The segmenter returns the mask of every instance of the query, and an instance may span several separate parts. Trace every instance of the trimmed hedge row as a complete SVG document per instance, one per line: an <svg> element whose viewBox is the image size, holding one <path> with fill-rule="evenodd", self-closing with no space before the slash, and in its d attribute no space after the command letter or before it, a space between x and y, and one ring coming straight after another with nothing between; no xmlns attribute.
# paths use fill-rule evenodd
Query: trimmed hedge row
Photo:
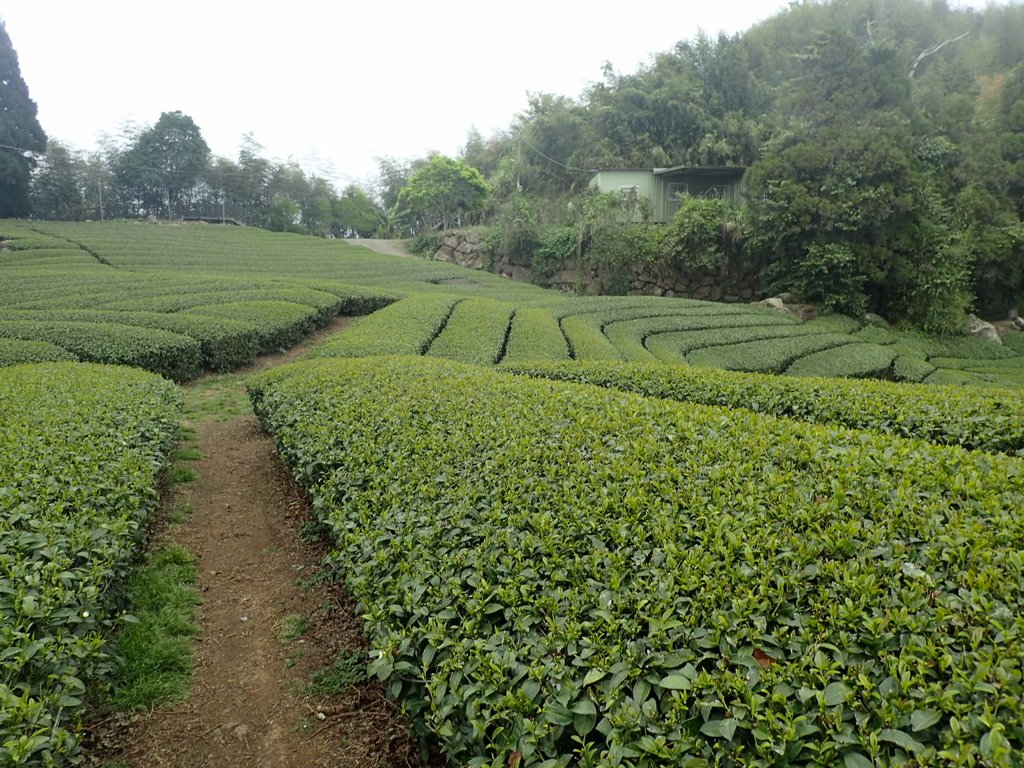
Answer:
<svg viewBox="0 0 1024 768"><path fill-rule="evenodd" d="M261 351L259 334L255 325L246 322L185 313L143 312L124 312L86 309L80 310L71 309L57 312L37 310L0 310L0 320L11 320L18 319L35 322L56 317L63 321L101 323L161 329L193 338L200 343L202 366L213 371L229 371L251 362Z"/></svg>
<svg viewBox="0 0 1024 768"><path fill-rule="evenodd" d="M300 287L286 287L268 286L266 287L197 292L183 295L179 293L156 298L124 299L102 305L103 309L126 311L147 311L165 313L177 312L189 310L202 306L221 304L260 301L275 301L292 303L316 308L321 318L325 321L339 313L342 303L341 298L331 293Z"/></svg>
<svg viewBox="0 0 1024 768"><path fill-rule="evenodd" d="M1024 555L1024 461L1000 456L589 387L523 378L427 358L309 361L261 375L250 383L254 407L336 537L336 560L366 620L375 659L371 666L423 732L433 734L454 764L474 766L780 766L1011 765L1024 749Z"/></svg>
<svg viewBox="0 0 1024 768"><path fill-rule="evenodd" d="M929 441L936 444L1024 455L1024 393L1017 391L994 392L864 380L794 378L662 364L594 363L584 361L568 363L543 363L501 366L508 372L547 379L586 383L660 398L743 409L821 424L831 424Z"/></svg>
<svg viewBox="0 0 1024 768"><path fill-rule="evenodd" d="M447 294L420 294L394 303L374 313L317 346L308 355L314 357L355 357L396 354L424 354L443 329L454 308L463 299Z"/></svg>
<svg viewBox="0 0 1024 768"><path fill-rule="evenodd" d="M646 339L646 347L662 362L684 362L689 353L710 348L728 347L736 344L779 339L820 337L825 334L804 324L765 325L757 323L747 326L728 325L694 330L665 332L653 335ZM847 337L851 344L854 339Z"/></svg>
<svg viewBox="0 0 1024 768"><path fill-rule="evenodd" d="M798 359L787 367L783 373L794 376L841 377L848 378L871 378L883 376L892 368L896 354L893 349L873 344L863 343L851 343L808 354Z"/></svg>
<svg viewBox="0 0 1024 768"><path fill-rule="evenodd" d="M0 338L0 367L20 364L53 361L76 361L77 357L61 347L52 343L8 338Z"/></svg>
<svg viewBox="0 0 1024 768"><path fill-rule="evenodd" d="M687 354L686 363L697 366L766 373L781 373L801 358L814 353L854 343L850 335L829 333L819 334L813 333L786 336L719 346L701 348Z"/></svg>
<svg viewBox="0 0 1024 768"><path fill-rule="evenodd" d="M558 321L549 309L535 308L517 309L512 319L511 329L506 351L503 361L525 362L531 360L565 360L569 358L567 343Z"/></svg>
<svg viewBox="0 0 1024 768"><path fill-rule="evenodd" d="M0 368L0 522L0 765L59 765L76 753L83 699L86 691L101 686L113 666L106 640L112 628L123 622L120 588L132 562L146 516L158 502L157 479L175 437L182 407L180 390L166 379L134 369L74 363L56 363Z"/></svg>
<svg viewBox="0 0 1024 768"><path fill-rule="evenodd" d="M738 333L749 333L751 328L779 329L779 336L791 329L798 329L806 333L816 333L789 317L775 313L753 312L749 307L721 306L722 311L716 311L720 307L704 305L656 315L644 314L637 317L635 310L616 313L620 319L609 320L607 314L601 316L604 321L603 332L626 359L638 361L654 361L653 346L661 336L688 333L699 339L710 338L714 333L732 329L739 329ZM680 352L663 348L662 353L677 359L681 356Z"/></svg>
<svg viewBox="0 0 1024 768"><path fill-rule="evenodd" d="M561 321L562 329L571 348L571 354L574 359L583 360L608 360L621 361L623 356L602 331L602 325L601 319L593 315L574 315L565 317Z"/></svg>
<svg viewBox="0 0 1024 768"><path fill-rule="evenodd" d="M455 306L443 329L430 345L427 354L436 357L441 357L481 365L493 365L501 358L509 332L513 309L512 305L487 298L468 298Z"/></svg>
<svg viewBox="0 0 1024 768"><path fill-rule="evenodd" d="M201 368L201 350L199 342L192 338L168 331L109 323L75 322L71 321L15 320L0 319L0 337L47 342L62 347L83 361L133 366L164 375L176 381L184 381L194 378Z"/></svg>
<svg viewBox="0 0 1024 768"><path fill-rule="evenodd" d="M0 251L0 265L6 268L15 267L64 267L68 265L73 265L95 263L94 259L87 253L79 249L59 248L48 248L46 249L20 250L8 252Z"/></svg>
<svg viewBox="0 0 1024 768"><path fill-rule="evenodd" d="M190 308L187 314L242 322L255 329L258 341L258 347L261 352L267 352L287 349L310 333L326 324L334 314L315 307L285 301L257 300L204 305Z"/></svg>

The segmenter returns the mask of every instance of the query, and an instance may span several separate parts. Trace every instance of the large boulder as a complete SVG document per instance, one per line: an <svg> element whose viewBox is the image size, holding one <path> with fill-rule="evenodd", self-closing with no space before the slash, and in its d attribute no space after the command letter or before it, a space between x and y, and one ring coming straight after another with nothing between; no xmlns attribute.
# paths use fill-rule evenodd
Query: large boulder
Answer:
<svg viewBox="0 0 1024 768"><path fill-rule="evenodd" d="M992 324L982 320L973 314L968 314L967 330L968 334L998 345L1003 345L997 330Z"/></svg>

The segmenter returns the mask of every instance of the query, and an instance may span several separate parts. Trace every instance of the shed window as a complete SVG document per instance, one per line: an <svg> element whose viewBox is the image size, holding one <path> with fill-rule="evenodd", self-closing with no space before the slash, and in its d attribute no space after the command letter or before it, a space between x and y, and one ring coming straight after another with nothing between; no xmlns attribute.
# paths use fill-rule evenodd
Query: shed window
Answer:
<svg viewBox="0 0 1024 768"><path fill-rule="evenodd" d="M668 218L671 219L681 206L681 198L689 193L688 183L682 182L669 182L667 185L667 194L668 192L667 206Z"/></svg>

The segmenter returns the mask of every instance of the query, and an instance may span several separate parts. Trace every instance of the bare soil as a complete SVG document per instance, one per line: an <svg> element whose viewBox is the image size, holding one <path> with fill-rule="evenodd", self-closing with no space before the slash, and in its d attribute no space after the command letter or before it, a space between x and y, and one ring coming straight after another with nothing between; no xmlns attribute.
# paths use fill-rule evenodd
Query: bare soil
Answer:
<svg viewBox="0 0 1024 768"><path fill-rule="evenodd" d="M195 647L195 675L185 703L105 724L94 733L92 762L115 759L137 767L214 768L288 768L400 766L421 766L418 745L409 736L408 726L376 682L357 683L328 698L309 692L310 675L331 665L338 654L367 648L354 607L336 580L325 579L321 564L326 544L305 541L298 530L310 518L308 499L295 484L252 412L219 420L202 416L191 423L203 458L190 465L199 473L196 481L170 492L169 505L190 504L194 511L183 524L166 526L156 539L181 545L197 557L202 603L198 610L199 635ZM249 371L264 369L291 360L316 340L316 336L286 353L261 359ZM308 620L309 630L288 642L282 633L298 617ZM317 337L342 328L348 319L339 319ZM230 378L226 386L242 388L242 376Z"/></svg>
<svg viewBox="0 0 1024 768"><path fill-rule="evenodd" d="M361 238L350 240L351 244L362 246L378 252L393 255L410 257L411 255L405 250L403 241L391 239L379 239Z"/></svg>

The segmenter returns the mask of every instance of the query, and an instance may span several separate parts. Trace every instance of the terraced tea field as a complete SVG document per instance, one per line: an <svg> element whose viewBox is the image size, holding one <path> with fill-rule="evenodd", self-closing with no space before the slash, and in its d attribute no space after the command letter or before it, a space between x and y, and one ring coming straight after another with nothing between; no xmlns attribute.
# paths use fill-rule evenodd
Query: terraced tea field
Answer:
<svg viewBox="0 0 1024 768"><path fill-rule="evenodd" d="M397 301L394 307L365 320L321 354L426 354L482 364L543 359L652 361L796 376L873 377L929 383L1024 387L1024 342L1013 336L1001 347L967 338L935 339L863 324L850 318L828 317L808 322L761 307L653 297L574 298L451 265L374 253L350 243L233 227L98 223L12 222L0 229L0 266L5 278L0 288L0 362L68 358L135 365L184 381L204 370L231 370L264 351L286 347L337 313L366 315Z"/></svg>
<svg viewBox="0 0 1024 768"><path fill-rule="evenodd" d="M448 265L374 253L353 244L234 228L116 223L0 222L0 545L0 763L56 765L76 754L84 692L108 678L108 630L122 620L120 585L138 547L182 405L175 381L240 367L264 351L287 348L340 313L361 316L298 361L260 374L248 382L253 406L328 534L372 648L368 665L421 737L456 765L499 766L1012 766L1024 755L1024 517L1024 344L1018 334L999 347L964 337L935 339L830 316L806 322L762 307L649 297L572 297Z"/></svg>

